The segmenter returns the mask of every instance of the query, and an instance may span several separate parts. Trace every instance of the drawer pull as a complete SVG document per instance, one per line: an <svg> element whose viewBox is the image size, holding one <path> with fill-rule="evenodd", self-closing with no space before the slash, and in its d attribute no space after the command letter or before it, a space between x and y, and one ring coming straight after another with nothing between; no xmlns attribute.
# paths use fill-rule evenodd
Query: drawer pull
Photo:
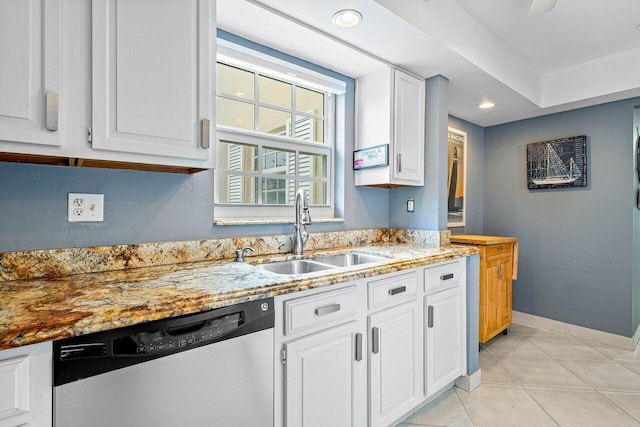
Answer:
<svg viewBox="0 0 640 427"><path fill-rule="evenodd" d="M454 274L452 273L447 274L443 275L439 278L443 281L445 281L454 278Z"/></svg>
<svg viewBox="0 0 640 427"><path fill-rule="evenodd" d="M377 327L373 327L372 330L372 353L376 355L379 351L379 328Z"/></svg>
<svg viewBox="0 0 640 427"><path fill-rule="evenodd" d="M388 291L389 295L393 295L391 296L401 293L406 292L406 286L402 286L392 289L391 289Z"/></svg>
<svg viewBox="0 0 640 427"><path fill-rule="evenodd" d="M355 338L355 344L356 348L355 349L355 360L357 361L361 361L362 359L362 334L360 333L356 333Z"/></svg>
<svg viewBox="0 0 640 427"><path fill-rule="evenodd" d="M318 308L315 311L316 315L320 316L325 315L339 311L341 307L340 304L334 304L330 305Z"/></svg>
<svg viewBox="0 0 640 427"><path fill-rule="evenodd" d="M430 305L429 307L428 305L428 327L431 328L433 327L434 319L433 321L434 311L434 307Z"/></svg>

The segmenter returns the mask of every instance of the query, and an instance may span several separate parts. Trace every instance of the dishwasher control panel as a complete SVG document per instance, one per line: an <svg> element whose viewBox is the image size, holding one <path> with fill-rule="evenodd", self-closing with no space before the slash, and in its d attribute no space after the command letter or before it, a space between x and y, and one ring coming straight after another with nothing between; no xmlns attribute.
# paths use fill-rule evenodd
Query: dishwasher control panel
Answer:
<svg viewBox="0 0 640 427"><path fill-rule="evenodd" d="M273 328L275 319L273 298L267 298L237 304L205 311L141 323L120 328L70 337L53 342L53 373L54 387L164 357L172 356L183 351L189 351L200 347L214 345L254 333Z"/></svg>
<svg viewBox="0 0 640 427"><path fill-rule="evenodd" d="M242 313L235 313L187 325L146 332L141 332L113 340L113 355L122 355L141 354L148 355L173 351L177 349L184 349L189 347L198 346L211 341L215 341L220 337L225 335L242 325Z"/></svg>

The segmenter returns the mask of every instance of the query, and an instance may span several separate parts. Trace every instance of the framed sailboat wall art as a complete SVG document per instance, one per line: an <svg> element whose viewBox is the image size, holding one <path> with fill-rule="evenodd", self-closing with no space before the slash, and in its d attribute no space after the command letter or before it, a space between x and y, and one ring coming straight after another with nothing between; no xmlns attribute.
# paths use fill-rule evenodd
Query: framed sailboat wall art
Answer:
<svg viewBox="0 0 640 427"><path fill-rule="evenodd" d="M586 142L588 138L584 135L527 144L527 177L528 189L543 189L554 188L583 187L587 186L587 163Z"/></svg>

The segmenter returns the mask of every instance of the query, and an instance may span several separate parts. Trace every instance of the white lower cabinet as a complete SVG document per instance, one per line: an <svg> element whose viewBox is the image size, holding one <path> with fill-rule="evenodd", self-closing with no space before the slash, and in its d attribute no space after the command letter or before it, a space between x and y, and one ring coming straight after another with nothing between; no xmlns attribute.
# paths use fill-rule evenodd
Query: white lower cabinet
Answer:
<svg viewBox="0 0 640 427"><path fill-rule="evenodd" d="M276 298L276 339L275 346L277 357L274 400L275 426L299 427L352 426L366 427L367 423L367 409L366 328L365 324L366 294L365 282L351 282L319 289L289 294Z"/></svg>
<svg viewBox="0 0 640 427"><path fill-rule="evenodd" d="M422 399L422 369L421 332L419 314L419 306L415 300L371 315L368 319L371 340L369 360L370 390L370 426L385 426L389 425L418 405Z"/></svg>
<svg viewBox="0 0 640 427"><path fill-rule="evenodd" d="M378 276L367 281L361 280L276 297L275 347L277 363L275 370L275 426L297 427L356 426L386 427L398 422L450 385L456 378L466 373L466 291L466 273L464 261L456 260Z"/></svg>
<svg viewBox="0 0 640 427"><path fill-rule="evenodd" d="M465 374L465 362L466 358L465 341L464 293L460 286L425 296L425 357L426 365L425 386L427 398L433 395L460 376Z"/></svg>
<svg viewBox="0 0 640 427"><path fill-rule="evenodd" d="M286 357L285 378L285 422L287 426L321 427L332 426L339 427L366 426L366 414L362 409L359 414L358 397L366 394L366 363L363 358L363 329L356 321L348 324L334 328L285 344Z"/></svg>
<svg viewBox="0 0 640 427"><path fill-rule="evenodd" d="M44 426L51 426L52 420L52 344L48 342L0 351L0 427Z"/></svg>

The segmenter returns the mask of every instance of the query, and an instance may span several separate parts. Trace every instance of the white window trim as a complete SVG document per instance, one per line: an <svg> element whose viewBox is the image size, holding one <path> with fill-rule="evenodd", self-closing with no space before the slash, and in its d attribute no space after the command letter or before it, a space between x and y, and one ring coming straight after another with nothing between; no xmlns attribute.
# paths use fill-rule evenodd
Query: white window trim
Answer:
<svg viewBox="0 0 640 427"><path fill-rule="evenodd" d="M217 126L217 140L226 140L276 148L322 154L327 154L327 205L310 205L312 218L335 219L335 184L336 122L336 97L346 94L346 83L342 81L224 40L218 39L217 59L222 62L304 87L326 92L324 130L325 144L302 141L290 138L221 126ZM274 222L291 222L293 218L293 205L282 206L251 204L218 204L214 182L214 223L232 223L234 218L240 221L249 218L260 220L264 219L265 223ZM258 173L245 173L252 176L258 174L262 175L259 167ZM218 179L218 171L216 167L214 180ZM236 171L235 175L245 175ZM298 147L292 147L292 143Z"/></svg>
<svg viewBox="0 0 640 427"><path fill-rule="evenodd" d="M300 66L236 44L226 40L218 39L217 44L217 59L239 67L247 69L282 80L338 95L342 95L346 93L346 83L342 81Z"/></svg>

